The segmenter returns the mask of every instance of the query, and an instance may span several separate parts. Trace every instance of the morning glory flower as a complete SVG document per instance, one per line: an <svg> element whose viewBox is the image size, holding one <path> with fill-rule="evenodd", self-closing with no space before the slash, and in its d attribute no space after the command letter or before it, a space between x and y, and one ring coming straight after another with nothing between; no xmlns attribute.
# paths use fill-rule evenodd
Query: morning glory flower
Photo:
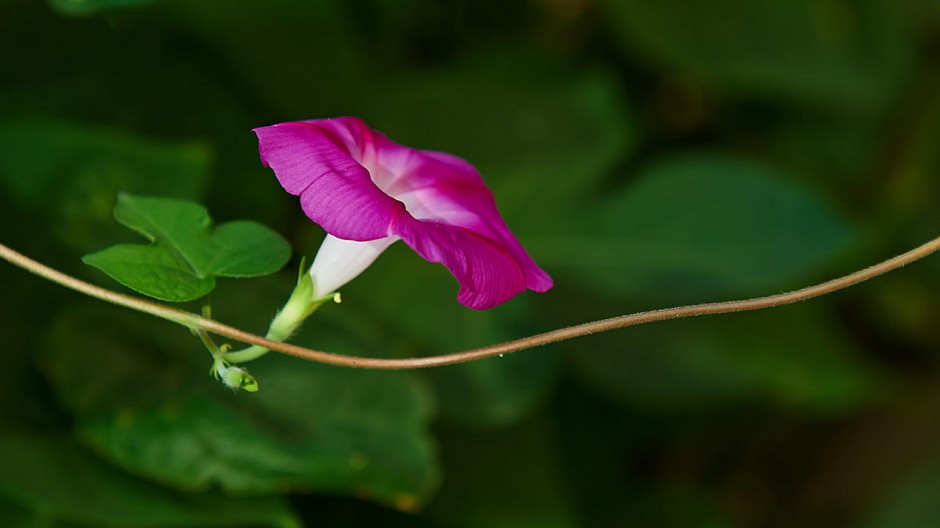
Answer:
<svg viewBox="0 0 940 528"><path fill-rule="evenodd" d="M443 264L459 282L458 302L474 309L485 309L501 304L526 289L543 292L551 288L554 282L529 256L501 218L493 196L474 167L462 159L445 153L412 149L393 142L355 117L289 122L255 129L263 164L271 168L286 192L299 196L304 213L328 232L311 268L314 300L328 296L368 267L388 246L400 239L427 261Z"/></svg>

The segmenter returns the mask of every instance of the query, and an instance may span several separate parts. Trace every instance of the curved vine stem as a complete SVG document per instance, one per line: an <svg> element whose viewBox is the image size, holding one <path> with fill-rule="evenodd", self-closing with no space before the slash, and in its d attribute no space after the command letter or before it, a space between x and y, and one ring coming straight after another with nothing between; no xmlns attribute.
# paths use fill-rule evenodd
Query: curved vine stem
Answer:
<svg viewBox="0 0 940 528"><path fill-rule="evenodd" d="M833 280L798 290L770 296L742 300L692 305L642 312L571 326L495 345L460 352L428 357L395 359L350 356L311 349L267 339L201 316L102 288L80 280L48 267L0 244L0 256L13 264L60 285L101 300L181 324L191 329L209 332L241 342L259 346L308 360L345 367L388 370L436 367L473 361L583 336L646 323L694 316L748 311L785 305L831 293L883 274L925 257L940 250L940 236L910 251L878 264Z"/></svg>

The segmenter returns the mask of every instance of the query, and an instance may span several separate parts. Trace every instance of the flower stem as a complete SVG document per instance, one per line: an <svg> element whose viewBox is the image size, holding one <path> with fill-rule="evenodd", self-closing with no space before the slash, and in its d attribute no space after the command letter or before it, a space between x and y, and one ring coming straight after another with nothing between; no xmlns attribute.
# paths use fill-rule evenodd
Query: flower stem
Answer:
<svg viewBox="0 0 940 528"><path fill-rule="evenodd" d="M257 345L253 345L244 349L224 354L224 358L231 363L243 363L257 359L268 353L272 349ZM272 339L270 336L266 335L266 339Z"/></svg>
<svg viewBox="0 0 940 528"><path fill-rule="evenodd" d="M58 284L110 303L146 313L183 325L191 329L209 332L263 348L269 349L313 361L346 367L389 370L435 367L468 362L583 336L635 325L694 316L749 311L785 305L832 293L904 266L940 250L940 236L910 251L870 267L830 281L791 292L751 299L684 306L643 312L575 325L499 344L466 351L429 357L397 359L358 357L320 351L267 339L200 316L101 288L54 270L0 244L0 258Z"/></svg>
<svg viewBox="0 0 940 528"><path fill-rule="evenodd" d="M291 295L285 305L276 315L269 326L265 339L278 342L286 341L295 333L306 319L320 306L333 297L314 299L314 285L311 277L304 262L302 262L299 270L297 283ZM252 346L242 350L224 353L222 358L230 363L244 363L261 357L270 351L270 348L257 345Z"/></svg>

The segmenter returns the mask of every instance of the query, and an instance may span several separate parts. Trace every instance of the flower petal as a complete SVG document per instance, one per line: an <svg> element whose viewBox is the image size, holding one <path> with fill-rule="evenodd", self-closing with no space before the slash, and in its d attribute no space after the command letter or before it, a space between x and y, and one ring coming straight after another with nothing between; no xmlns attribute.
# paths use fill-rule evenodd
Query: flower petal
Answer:
<svg viewBox="0 0 940 528"><path fill-rule="evenodd" d="M291 122L253 129L259 140L259 149L263 163L272 168L283 188L290 193L301 197L301 205L306 215L321 226L330 234L343 239L362 241L374 240L387 236L392 219L404 210L404 205L386 194L373 182L367 169L357 162L351 154L346 142L348 138L337 137L335 133L314 122Z"/></svg>
<svg viewBox="0 0 940 528"><path fill-rule="evenodd" d="M394 168L406 175L396 182L394 196L405 203L408 209L416 218L441 220L449 224L462 227L486 238L512 256L525 276L525 287L542 293L553 287L553 281L531 258L509 229L499 212L493 194L486 186L482 178L472 165L458 157L449 154L429 151L416 151L408 160L407 166Z"/></svg>
<svg viewBox="0 0 940 528"><path fill-rule="evenodd" d="M393 232L427 261L442 263L455 277L461 285L457 299L463 305L476 309L487 309L502 303L526 289L525 277L513 257L492 241L467 229L438 222L417 220L406 212L401 214L393 226Z"/></svg>
<svg viewBox="0 0 940 528"><path fill-rule="evenodd" d="M273 168L282 185L289 192L300 195L305 214L336 238L360 241L375 240L389 236L399 236L425 259L445 265L462 285L457 300L468 307L482 309L498 305L527 288L541 292L552 288L552 279L534 262L511 232L499 213L493 196L474 167L458 157L445 153L415 150L398 144L370 128L357 117L339 118L288 123L257 129L263 162Z"/></svg>

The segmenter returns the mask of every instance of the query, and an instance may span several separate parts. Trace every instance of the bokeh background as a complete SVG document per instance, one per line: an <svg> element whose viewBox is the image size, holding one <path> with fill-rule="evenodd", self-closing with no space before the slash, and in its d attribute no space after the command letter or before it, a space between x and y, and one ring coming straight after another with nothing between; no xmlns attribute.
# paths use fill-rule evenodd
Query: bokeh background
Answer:
<svg viewBox="0 0 940 528"><path fill-rule="evenodd" d="M110 218L118 191L200 200L219 222L244 218L263 222L287 236L297 253L281 274L259 280L225 280L211 296L217 318L260 333L287 296L301 255L313 256L322 234L260 164L251 128L282 121L350 114L359 116L402 144L457 153L480 168L512 229L558 284L548 294L527 293L492 311L476 312L457 305L451 275L397 244L343 291L345 303L321 308L295 342L341 353L396 357L445 353L636 310L770 294L838 276L894 255L940 234L940 3L936 0L265 0L1 0L0 7L0 236L4 243L81 278L121 289L79 257L117 242L140 240ZM327 367L273 355L250 365L262 391L234 394L207 376L210 357L183 328L86 299L3 264L0 271L0 525L13 527L340 526L513 527L940 527L940 258L935 257L856 288L799 305L760 312L663 323L599 335L467 365L416 372L366 372Z"/></svg>

